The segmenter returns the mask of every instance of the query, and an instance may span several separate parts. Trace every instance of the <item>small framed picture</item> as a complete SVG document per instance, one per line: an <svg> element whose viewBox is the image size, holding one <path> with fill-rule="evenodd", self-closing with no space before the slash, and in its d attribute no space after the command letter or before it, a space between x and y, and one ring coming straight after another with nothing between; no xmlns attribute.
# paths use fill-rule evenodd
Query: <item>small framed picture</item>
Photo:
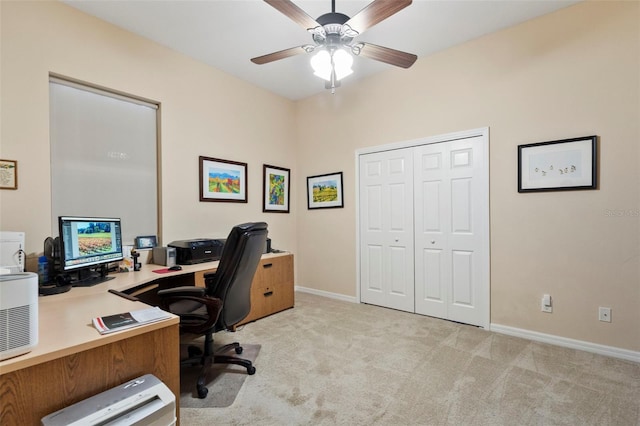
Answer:
<svg viewBox="0 0 640 426"><path fill-rule="evenodd" d="M597 189L597 136L583 137L522 145L518 145L518 192L582 190Z"/></svg>
<svg viewBox="0 0 640 426"><path fill-rule="evenodd" d="M11 160L0 159L0 189L6 189L15 190L18 188L17 161Z"/></svg>
<svg viewBox="0 0 640 426"><path fill-rule="evenodd" d="M343 202L343 181L342 172L307 177L308 209L335 208L340 208L344 207Z"/></svg>
<svg viewBox="0 0 640 426"><path fill-rule="evenodd" d="M273 166L264 164L263 167L263 212L289 213L290 181L290 169Z"/></svg>
<svg viewBox="0 0 640 426"><path fill-rule="evenodd" d="M236 202L247 203L247 164L244 163L201 156L199 157L200 191L200 201L221 202Z"/></svg>
<svg viewBox="0 0 640 426"><path fill-rule="evenodd" d="M136 249L149 249L153 248L157 246L157 239L155 235L151 236L139 236L135 238L135 243Z"/></svg>

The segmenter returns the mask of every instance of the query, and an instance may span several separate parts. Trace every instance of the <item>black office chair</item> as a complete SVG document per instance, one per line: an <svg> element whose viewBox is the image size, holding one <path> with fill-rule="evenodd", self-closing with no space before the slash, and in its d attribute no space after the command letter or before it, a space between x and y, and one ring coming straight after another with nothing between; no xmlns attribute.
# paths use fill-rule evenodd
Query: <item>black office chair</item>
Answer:
<svg viewBox="0 0 640 426"><path fill-rule="evenodd" d="M214 352L213 347L213 334L222 330L234 331L234 327L249 314L251 308L250 295L252 280L265 247L268 230L265 222L239 224L232 229L225 243L217 271L213 273L205 275L206 288L186 286L160 290L158 294L162 308L179 316L181 333L205 335L204 350L190 345L188 358L181 361L182 365L201 365L202 369L197 381L197 393L199 398L205 398L208 392L205 381L208 368L214 363L236 364L245 367L249 376L256 373L251 361L233 356L223 354L234 348L236 354L242 354L243 348L236 342L226 345Z"/></svg>

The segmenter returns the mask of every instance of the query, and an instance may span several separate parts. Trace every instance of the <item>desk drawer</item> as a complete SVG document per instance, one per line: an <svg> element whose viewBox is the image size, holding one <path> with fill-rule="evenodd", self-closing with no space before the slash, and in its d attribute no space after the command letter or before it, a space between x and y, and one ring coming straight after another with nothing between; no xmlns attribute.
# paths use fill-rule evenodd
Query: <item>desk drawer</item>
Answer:
<svg viewBox="0 0 640 426"><path fill-rule="evenodd" d="M252 284L251 297L252 308L249 314L242 322L242 324L267 316L294 306L293 260L293 255L286 255L271 258L261 259L259 264Z"/></svg>

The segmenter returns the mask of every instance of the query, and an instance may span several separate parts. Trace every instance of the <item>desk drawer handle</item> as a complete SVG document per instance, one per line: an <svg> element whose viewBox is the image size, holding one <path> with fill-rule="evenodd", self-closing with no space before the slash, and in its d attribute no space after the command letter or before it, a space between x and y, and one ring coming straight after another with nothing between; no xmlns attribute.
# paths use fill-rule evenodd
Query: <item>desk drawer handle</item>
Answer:
<svg viewBox="0 0 640 426"><path fill-rule="evenodd" d="M263 267L264 268L268 268L272 267L272 263L266 263L268 264L264 264Z"/></svg>
<svg viewBox="0 0 640 426"><path fill-rule="evenodd" d="M273 295L273 291L268 291L264 293L264 296L267 297Z"/></svg>

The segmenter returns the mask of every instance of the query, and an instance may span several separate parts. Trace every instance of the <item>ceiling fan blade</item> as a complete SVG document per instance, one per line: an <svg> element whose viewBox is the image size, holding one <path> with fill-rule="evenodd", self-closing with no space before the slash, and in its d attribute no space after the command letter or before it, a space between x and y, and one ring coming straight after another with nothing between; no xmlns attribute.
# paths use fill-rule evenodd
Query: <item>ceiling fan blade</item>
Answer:
<svg viewBox="0 0 640 426"><path fill-rule="evenodd" d="M276 9L295 22L306 30L320 26L317 22L290 0L263 0Z"/></svg>
<svg viewBox="0 0 640 426"><path fill-rule="evenodd" d="M363 56L372 59L403 68L410 68L417 59L416 55L380 46L368 43L361 43L362 45L359 56Z"/></svg>
<svg viewBox="0 0 640 426"><path fill-rule="evenodd" d="M403 9L411 4L413 0L374 0L374 1L361 10L344 24L359 34L361 34L366 30Z"/></svg>
<svg viewBox="0 0 640 426"><path fill-rule="evenodd" d="M305 52L304 46L299 46L280 51L253 58L250 60L254 63L259 65L268 63L300 54Z"/></svg>

